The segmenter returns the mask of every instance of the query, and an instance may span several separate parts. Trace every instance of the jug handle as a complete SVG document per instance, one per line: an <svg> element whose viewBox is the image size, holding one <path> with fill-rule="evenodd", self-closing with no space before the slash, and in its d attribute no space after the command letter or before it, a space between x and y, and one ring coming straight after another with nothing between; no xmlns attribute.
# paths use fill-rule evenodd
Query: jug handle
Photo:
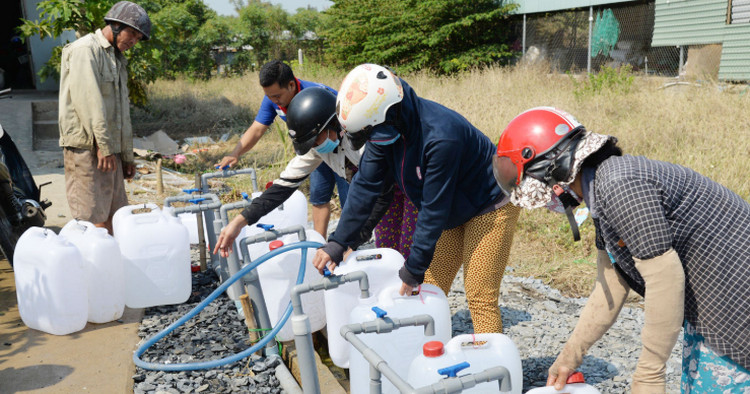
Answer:
<svg viewBox="0 0 750 394"><path fill-rule="evenodd" d="M152 211L148 213L142 213L145 214L149 214L160 209L159 208L156 204L150 203L143 203L145 204L132 205L127 207L127 211L126 212L132 215L137 215L132 212L139 209L144 209L148 208Z"/></svg>
<svg viewBox="0 0 750 394"><path fill-rule="evenodd" d="M495 333L478 333L474 334L464 334L458 335L452 338L445 346L445 352L459 352L461 349L461 344L468 342L475 342L482 341L490 343L494 343L497 337Z"/></svg>

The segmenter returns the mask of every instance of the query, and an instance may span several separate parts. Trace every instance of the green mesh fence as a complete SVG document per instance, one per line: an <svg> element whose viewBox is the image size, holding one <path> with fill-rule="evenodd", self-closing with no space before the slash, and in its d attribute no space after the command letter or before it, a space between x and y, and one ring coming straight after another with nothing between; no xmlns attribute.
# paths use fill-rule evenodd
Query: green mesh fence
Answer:
<svg viewBox="0 0 750 394"><path fill-rule="evenodd" d="M593 8L593 23L591 35L591 58L588 53L589 31L589 7L544 13L528 14L526 20L525 60L548 62L553 70L560 72L586 72L590 60L592 72L598 72L602 66L616 67L626 64L632 65L634 71L652 74L677 76L679 68L679 49L673 46L665 47L651 47L654 24L654 1L639 1L613 4ZM518 16L515 22L515 33L518 38L516 48L521 49L520 41L523 34L523 16Z"/></svg>

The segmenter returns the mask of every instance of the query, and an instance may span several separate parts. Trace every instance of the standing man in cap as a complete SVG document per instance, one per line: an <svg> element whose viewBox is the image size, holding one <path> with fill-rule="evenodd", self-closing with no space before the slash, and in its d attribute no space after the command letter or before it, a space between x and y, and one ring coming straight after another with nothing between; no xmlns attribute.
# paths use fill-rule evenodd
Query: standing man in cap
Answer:
<svg viewBox="0 0 750 394"><path fill-rule="evenodd" d="M137 4L127 1L120 1L111 8L104 18L106 26L65 46L62 52L60 75L59 106L59 117L60 145L63 149L67 197L72 216L76 219L88 221L112 233L112 218L117 209L128 204L123 178L131 179L135 173L127 81L127 60L122 54L140 42L150 38L151 22L145 10Z"/></svg>

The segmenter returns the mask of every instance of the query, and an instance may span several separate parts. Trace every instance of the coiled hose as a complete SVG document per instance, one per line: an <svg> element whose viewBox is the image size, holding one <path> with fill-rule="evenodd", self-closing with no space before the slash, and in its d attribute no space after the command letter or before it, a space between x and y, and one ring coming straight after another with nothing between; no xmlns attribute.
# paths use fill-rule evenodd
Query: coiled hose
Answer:
<svg viewBox="0 0 750 394"><path fill-rule="evenodd" d="M250 264L244 267L234 275L229 278L204 300L182 317L143 343L134 353L133 360L136 366L148 370L171 371L184 371L209 369L228 364L238 361L256 352L272 340L281 329L292 313L291 300L284 313L271 331L258 342L242 352L220 359L201 362L174 364L164 364L145 362L139 358L150 347L175 329L195 316L236 281L267 260L290 250L302 249L300 269L299 268L296 284L300 284L304 279L308 248L319 248L322 244L310 241L304 241L283 246L262 256Z"/></svg>

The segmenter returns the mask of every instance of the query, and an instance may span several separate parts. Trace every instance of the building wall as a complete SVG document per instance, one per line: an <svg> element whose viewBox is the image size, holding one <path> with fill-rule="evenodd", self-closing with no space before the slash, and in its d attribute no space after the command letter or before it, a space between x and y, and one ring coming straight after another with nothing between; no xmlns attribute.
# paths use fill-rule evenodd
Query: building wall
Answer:
<svg viewBox="0 0 750 394"><path fill-rule="evenodd" d="M747 16L746 7L741 6L748 1L737 0L735 4L735 24L727 24L728 14L728 0L655 0L655 21L652 45L675 45L683 46L713 44L721 44L722 48L718 76L719 80L738 81L750 81L750 23L742 23Z"/></svg>
<svg viewBox="0 0 750 394"><path fill-rule="evenodd" d="M31 54L32 70L34 74L35 84L37 90L53 91L59 89L59 82L53 78L47 78L43 83L38 73L40 70L50 58L54 47L76 40L74 31L66 31L60 36L54 39L49 37L42 39L37 36L29 37L28 42ZM22 0L22 7L25 19L30 20L39 20L39 14L36 7L42 0Z"/></svg>
<svg viewBox="0 0 750 394"><path fill-rule="evenodd" d="M709 44L722 43L724 37L727 15L727 0L655 0L655 20L652 46Z"/></svg>
<svg viewBox="0 0 750 394"><path fill-rule="evenodd" d="M720 67L718 76L720 80L737 81L750 81L750 23L726 25L722 51Z"/></svg>

